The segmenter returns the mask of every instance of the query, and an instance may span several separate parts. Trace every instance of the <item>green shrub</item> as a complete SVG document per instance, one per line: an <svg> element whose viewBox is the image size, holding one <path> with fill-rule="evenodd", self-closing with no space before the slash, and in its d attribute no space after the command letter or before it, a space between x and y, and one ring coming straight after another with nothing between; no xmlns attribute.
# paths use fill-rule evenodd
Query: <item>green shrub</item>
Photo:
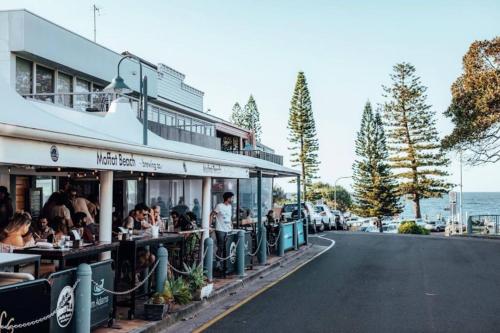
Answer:
<svg viewBox="0 0 500 333"><path fill-rule="evenodd" d="M400 225L397 231L401 234L416 234L429 235L430 233L428 230L418 225L413 221L403 221Z"/></svg>
<svg viewBox="0 0 500 333"><path fill-rule="evenodd" d="M172 295L174 302L181 305L189 303L192 299L192 295L188 284L180 277L176 278L178 279L167 280L164 288L163 297L168 295Z"/></svg>
<svg viewBox="0 0 500 333"><path fill-rule="evenodd" d="M187 273L188 273L187 277L187 281L189 285L191 292L195 292L200 289L205 285L205 278L203 270L201 266L199 266L195 263L193 263L192 267L190 267L184 263L184 268Z"/></svg>

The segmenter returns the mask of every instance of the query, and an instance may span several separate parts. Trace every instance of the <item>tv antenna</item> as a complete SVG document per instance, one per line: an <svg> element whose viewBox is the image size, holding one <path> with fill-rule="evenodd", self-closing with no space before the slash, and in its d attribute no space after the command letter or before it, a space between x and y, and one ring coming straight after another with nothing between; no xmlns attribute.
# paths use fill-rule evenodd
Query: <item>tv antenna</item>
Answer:
<svg viewBox="0 0 500 333"><path fill-rule="evenodd" d="M96 42L96 15L99 14L100 16L100 9L102 8L95 6L97 5L93 4L93 14L94 32L94 42Z"/></svg>

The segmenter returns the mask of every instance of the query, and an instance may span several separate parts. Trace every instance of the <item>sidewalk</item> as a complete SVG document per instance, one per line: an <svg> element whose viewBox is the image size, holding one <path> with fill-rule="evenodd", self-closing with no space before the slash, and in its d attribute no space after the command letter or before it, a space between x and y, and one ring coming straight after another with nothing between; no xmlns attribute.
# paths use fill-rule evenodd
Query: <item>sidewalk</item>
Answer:
<svg viewBox="0 0 500 333"><path fill-rule="evenodd" d="M184 306L175 307L172 313L168 314L164 320L152 322L139 319L130 320L122 319L126 317L126 309L119 308L115 325L121 327L120 329L112 328L99 328L93 331L97 333L112 333L129 332L140 333L166 331L178 332L183 331L190 331L227 309L228 304L236 304L244 298L278 279L318 254L325 247L317 245L302 246L299 250L287 252L284 257L273 256L268 258L268 264L264 266L255 266L250 270L246 270L246 276L241 279L233 275L224 279L220 278L214 279L214 291L208 299L201 301L196 301ZM138 318L142 317L143 307L143 302L139 301L136 311Z"/></svg>

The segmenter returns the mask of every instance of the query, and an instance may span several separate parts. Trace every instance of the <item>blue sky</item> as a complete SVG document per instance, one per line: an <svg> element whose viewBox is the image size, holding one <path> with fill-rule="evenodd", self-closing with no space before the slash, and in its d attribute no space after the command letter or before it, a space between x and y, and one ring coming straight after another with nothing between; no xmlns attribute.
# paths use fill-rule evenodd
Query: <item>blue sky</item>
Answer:
<svg viewBox="0 0 500 333"><path fill-rule="evenodd" d="M205 92L205 108L210 108L214 114L228 118L234 102L245 103L252 92L261 112L264 142L273 147L287 159L287 128L288 110L297 72L303 69L308 80L319 136L322 180L332 182L338 177L351 175L351 166L354 159L354 141L363 106L368 99L375 104L382 102L381 85L389 83L389 75L394 64L401 61L408 61L415 65L423 83L428 86L428 101L437 113L439 130L442 136L451 130L451 123L441 115L450 102L450 85L461 72L461 59L471 42L478 39L489 39L500 33L500 1L238 1L141 1L121 0L69 1L1 0L0 9L25 8L92 39L92 3L102 8L97 23L97 41L116 51L128 50L156 63L162 62L186 74L186 82ZM500 164L464 169L464 191L500 191ZM458 183L458 163L452 154L451 182Z"/></svg>

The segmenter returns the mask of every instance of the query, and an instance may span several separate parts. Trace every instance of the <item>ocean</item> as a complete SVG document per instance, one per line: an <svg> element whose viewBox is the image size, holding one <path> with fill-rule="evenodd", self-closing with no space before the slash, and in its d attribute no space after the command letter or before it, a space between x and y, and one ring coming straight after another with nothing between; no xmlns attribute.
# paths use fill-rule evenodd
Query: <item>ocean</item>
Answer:
<svg viewBox="0 0 500 333"><path fill-rule="evenodd" d="M500 215L500 192L463 192L463 213L465 219L465 214L472 215ZM446 219L450 214L450 210L444 210L449 208L449 195L445 195L441 198L425 199L421 201L421 212L423 218L435 219L439 214ZM410 218L414 217L413 206L412 201L405 199L404 212L400 215L404 218ZM460 194L458 192L457 197L457 211L459 208L459 198Z"/></svg>

